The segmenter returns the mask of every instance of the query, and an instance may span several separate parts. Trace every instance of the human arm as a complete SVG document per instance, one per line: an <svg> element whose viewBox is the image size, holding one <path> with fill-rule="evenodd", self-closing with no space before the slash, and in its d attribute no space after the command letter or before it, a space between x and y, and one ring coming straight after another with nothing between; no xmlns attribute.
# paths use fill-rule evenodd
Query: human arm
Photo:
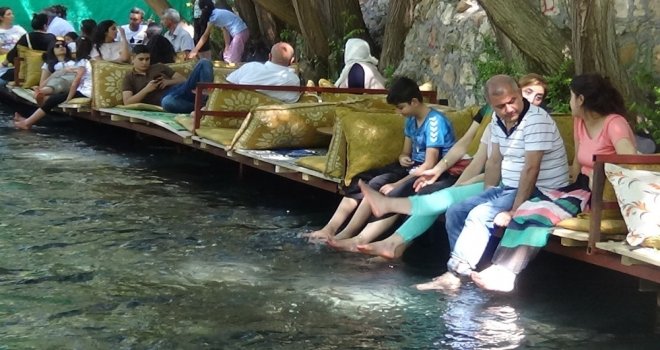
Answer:
<svg viewBox="0 0 660 350"><path fill-rule="evenodd" d="M69 92L65 101L69 101L70 100L74 97L79 86L81 82L82 78L86 71L86 67L82 66L81 66L77 68L77 70L76 75L72 82Z"/></svg>
<svg viewBox="0 0 660 350"><path fill-rule="evenodd" d="M401 153L398 158L400 166L406 168L411 167L414 163L410 157L412 152L412 142L410 138L406 136L404 140L404 144ZM388 184L386 184L380 188L380 192L384 194L388 193L398 185L399 181L396 182ZM401 181L410 177L410 174L403 179Z"/></svg>
<svg viewBox="0 0 660 350"><path fill-rule="evenodd" d="M534 191L540 170L541 162L543 158L544 151L525 151L525 164L522 170L516 195L511 210L502 212L496 215L494 219L494 224L501 227L506 227L509 223L518 207L530 198L533 191Z"/></svg>
<svg viewBox="0 0 660 350"><path fill-rule="evenodd" d="M150 93L157 90L161 79L153 79L143 88L141 90L134 94L132 90L126 90L126 89L122 92L122 96L123 104L126 105L142 102L146 97Z"/></svg>
<svg viewBox="0 0 660 350"><path fill-rule="evenodd" d="M474 183L479 181L483 181L484 176L483 175L484 168L487 160L487 153L488 145L485 143L480 143L479 147L477 151L473 157L470 163L465 169L459 178L456 182L456 185L465 185Z"/></svg>
<svg viewBox="0 0 660 350"><path fill-rule="evenodd" d="M492 143L491 139L492 148L491 153L486 162L484 180L484 188L488 189L489 188L498 186L501 178L501 171L502 155L498 143Z"/></svg>
<svg viewBox="0 0 660 350"><path fill-rule="evenodd" d="M223 52L227 52L232 39L232 38L228 30L224 27L222 28L224 44L224 48Z"/></svg>
<svg viewBox="0 0 660 350"><path fill-rule="evenodd" d="M126 63L130 61L130 49L128 43L128 41L126 37L125 30L123 27L119 27L119 31L121 40L120 41L121 45L120 52L120 57L114 62L121 63Z"/></svg>
<svg viewBox="0 0 660 350"><path fill-rule="evenodd" d="M188 55L189 60L190 59L194 58L202 47L208 40L212 30L213 26L210 22L206 28L204 32L201 36L196 46L192 49Z"/></svg>
<svg viewBox="0 0 660 350"><path fill-rule="evenodd" d="M48 69L47 67L44 69L42 68L40 80L38 87L38 89L39 89L43 88L48 79L51 75L52 73Z"/></svg>

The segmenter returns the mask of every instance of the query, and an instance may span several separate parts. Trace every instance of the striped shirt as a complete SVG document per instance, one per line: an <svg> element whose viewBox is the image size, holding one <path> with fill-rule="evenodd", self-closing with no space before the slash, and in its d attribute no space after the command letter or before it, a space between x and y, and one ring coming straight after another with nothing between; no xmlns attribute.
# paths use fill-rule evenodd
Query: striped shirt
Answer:
<svg viewBox="0 0 660 350"><path fill-rule="evenodd" d="M568 185L568 165L566 153L562 139L554 121L546 111L536 106L531 105L525 100L525 107L519 119L513 128L508 133L505 126L499 115L491 121L491 142L498 144L502 155L501 176L503 186L518 188L522 170L525 164L525 151L544 151L536 184L539 189L543 190L559 188Z"/></svg>

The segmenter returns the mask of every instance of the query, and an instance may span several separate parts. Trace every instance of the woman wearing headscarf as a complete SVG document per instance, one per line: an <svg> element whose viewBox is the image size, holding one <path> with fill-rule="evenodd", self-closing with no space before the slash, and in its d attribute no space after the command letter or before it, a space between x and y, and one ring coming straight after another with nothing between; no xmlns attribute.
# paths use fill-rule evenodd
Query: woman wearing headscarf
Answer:
<svg viewBox="0 0 660 350"><path fill-rule="evenodd" d="M352 38L347 41L345 47L344 59L345 65L341 73L339 78L335 84L336 87L345 88L385 89L385 79L380 73L377 68L378 60L371 55L369 45L366 41L356 38Z"/></svg>

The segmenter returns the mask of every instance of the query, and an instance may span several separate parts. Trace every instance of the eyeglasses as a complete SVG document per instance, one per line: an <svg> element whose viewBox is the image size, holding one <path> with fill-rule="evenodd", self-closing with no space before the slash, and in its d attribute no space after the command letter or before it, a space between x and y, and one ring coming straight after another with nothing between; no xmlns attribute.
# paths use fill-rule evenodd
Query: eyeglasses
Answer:
<svg viewBox="0 0 660 350"><path fill-rule="evenodd" d="M62 43L58 43L54 45L54 48L62 48L66 46L66 45Z"/></svg>

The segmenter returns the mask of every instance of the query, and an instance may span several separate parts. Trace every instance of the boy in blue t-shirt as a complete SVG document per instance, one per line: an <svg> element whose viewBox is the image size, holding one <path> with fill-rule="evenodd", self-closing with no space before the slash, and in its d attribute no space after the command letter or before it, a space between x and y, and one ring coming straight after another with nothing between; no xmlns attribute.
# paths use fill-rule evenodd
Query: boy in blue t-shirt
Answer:
<svg viewBox="0 0 660 350"><path fill-rule="evenodd" d="M403 77L398 79L392 84L387 97L387 102L395 106L398 113L407 118L404 131L405 137L403 148L397 162L378 169L373 169L359 174L353 178L350 185L342 189L345 195L331 219L322 229L305 235L312 240L328 240L329 244L341 249L344 248L333 243L337 240L353 237L366 223L372 211L368 205L359 205L362 198L362 194L357 184L359 180L367 181L371 187L393 197L408 196L414 194L413 184L417 173L433 168L438 161L453 145L455 141L453 129L449 121L439 112L427 106L423 101L422 95L415 81L408 78ZM350 221L341 232L335 235L339 229L350 216Z"/></svg>

